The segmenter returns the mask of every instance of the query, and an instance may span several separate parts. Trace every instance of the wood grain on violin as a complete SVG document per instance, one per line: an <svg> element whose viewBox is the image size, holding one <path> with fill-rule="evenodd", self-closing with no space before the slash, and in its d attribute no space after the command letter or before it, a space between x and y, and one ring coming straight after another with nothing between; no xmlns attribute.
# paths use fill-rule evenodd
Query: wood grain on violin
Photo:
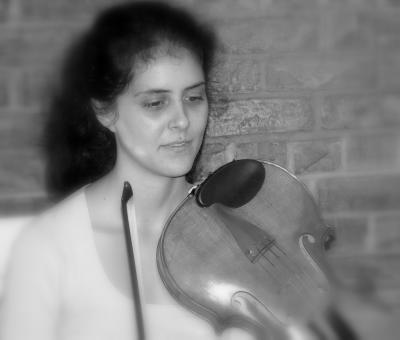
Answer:
<svg viewBox="0 0 400 340"><path fill-rule="evenodd" d="M388 327L397 327L395 318L389 310L345 289L335 277L325 258L325 247L333 238L332 229L326 226L311 195L300 181L286 170L272 163L252 160L241 160L232 162L220 168L195 189L173 213L165 227L158 245L157 262L160 275L168 290L177 301L212 324L218 333L230 327L239 327L249 331L256 339L292 340L296 339L359 340L395 339L395 332L387 332Z"/></svg>

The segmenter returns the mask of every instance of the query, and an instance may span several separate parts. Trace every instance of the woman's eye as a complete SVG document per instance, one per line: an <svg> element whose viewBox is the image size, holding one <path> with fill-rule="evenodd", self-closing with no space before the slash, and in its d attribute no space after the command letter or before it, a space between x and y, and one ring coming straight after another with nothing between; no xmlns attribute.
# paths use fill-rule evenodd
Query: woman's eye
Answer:
<svg viewBox="0 0 400 340"><path fill-rule="evenodd" d="M188 100L193 101L202 101L204 98L201 96L192 96L188 98L190 99Z"/></svg>
<svg viewBox="0 0 400 340"><path fill-rule="evenodd" d="M144 106L145 108L154 110L162 108L166 103L166 101L164 100L152 100L154 101L149 101L144 103Z"/></svg>
<svg viewBox="0 0 400 340"><path fill-rule="evenodd" d="M201 95L190 95L185 97L185 100L189 102L200 102L204 100L205 98L205 96Z"/></svg>

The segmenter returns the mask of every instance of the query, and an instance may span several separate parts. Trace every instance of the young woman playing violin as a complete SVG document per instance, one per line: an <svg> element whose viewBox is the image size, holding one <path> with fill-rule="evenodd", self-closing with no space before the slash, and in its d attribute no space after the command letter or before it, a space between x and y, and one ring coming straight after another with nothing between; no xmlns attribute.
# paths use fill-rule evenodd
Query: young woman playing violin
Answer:
<svg viewBox="0 0 400 340"><path fill-rule="evenodd" d="M133 307L129 268L121 215L121 194L124 182L128 181L133 189L133 196L129 203L129 222L133 236L140 290L146 323L146 339L212 339L216 337L211 325L182 308L169 296L158 275L155 259L157 242L164 224L171 212L187 194L192 185L186 179L201 146L208 116L207 80L215 48L214 35L184 11L164 4L138 2L118 6L104 11L72 52L65 71L66 82L56 102L57 111L50 117L47 136L50 156L49 182L56 191L64 193L76 188L75 192L36 219L23 233L15 245L6 279L5 295L2 308L1 340L63 340L137 339L135 311ZM238 329L235 337L242 339L245 334ZM227 332L223 338L234 338L233 332Z"/></svg>
<svg viewBox="0 0 400 340"><path fill-rule="evenodd" d="M47 126L47 149L49 157L49 185L56 193L69 195L51 209L41 214L23 232L15 244L7 274L1 316L0 336L2 340L99 340L236 339L253 339L254 334L238 327L217 334L211 324L182 307L172 298L161 280L156 264L156 249L163 227L173 211L187 196L192 186L188 178L202 143L208 116L208 77L215 49L214 35L184 11L161 3L135 2L117 6L103 12L71 52L64 71L65 79ZM323 339L306 327L289 326L281 339ZM121 192L125 210L121 211ZM131 190L125 195L126 182ZM225 161L232 159L232 151Z"/></svg>

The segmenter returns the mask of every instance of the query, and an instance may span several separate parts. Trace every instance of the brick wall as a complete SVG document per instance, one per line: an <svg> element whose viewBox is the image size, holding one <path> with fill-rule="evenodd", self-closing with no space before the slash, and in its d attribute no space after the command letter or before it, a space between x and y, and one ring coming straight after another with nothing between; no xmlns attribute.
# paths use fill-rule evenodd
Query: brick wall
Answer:
<svg viewBox="0 0 400 340"><path fill-rule="evenodd" d="M298 175L311 190L327 222L337 229L338 240L329 255L337 272L345 281L354 284L361 278L365 286L376 287L378 293L388 301L400 307L400 32L400 2L391 0L180 0L215 25L222 42L218 62L213 74L215 101L212 106L209 129L199 172L201 176L221 162L223 151L228 143L235 142L238 147L238 158L259 158L276 162ZM7 215L37 212L50 203L43 185L43 158L41 154L40 136L44 109L64 50L77 33L84 29L100 7L116 1L106 0L0 0L0 215Z"/></svg>

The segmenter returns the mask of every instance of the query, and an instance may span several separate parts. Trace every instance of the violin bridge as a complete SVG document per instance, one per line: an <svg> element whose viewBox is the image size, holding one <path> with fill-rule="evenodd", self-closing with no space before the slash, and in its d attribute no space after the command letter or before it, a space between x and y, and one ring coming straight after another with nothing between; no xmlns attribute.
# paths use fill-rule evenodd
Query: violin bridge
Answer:
<svg viewBox="0 0 400 340"><path fill-rule="evenodd" d="M275 244L275 240L274 239L270 239L268 236L264 236L262 240L250 247L245 251L245 254L252 263L253 263L257 262L260 257L265 253L271 249Z"/></svg>
<svg viewBox="0 0 400 340"><path fill-rule="evenodd" d="M215 204L209 208L216 210L216 215L233 236L237 244L248 259L253 263L257 261L259 257L263 255L267 251L271 249L271 247L275 245L275 239L271 237L268 233L259 227L237 215L232 208L229 208L219 204Z"/></svg>

